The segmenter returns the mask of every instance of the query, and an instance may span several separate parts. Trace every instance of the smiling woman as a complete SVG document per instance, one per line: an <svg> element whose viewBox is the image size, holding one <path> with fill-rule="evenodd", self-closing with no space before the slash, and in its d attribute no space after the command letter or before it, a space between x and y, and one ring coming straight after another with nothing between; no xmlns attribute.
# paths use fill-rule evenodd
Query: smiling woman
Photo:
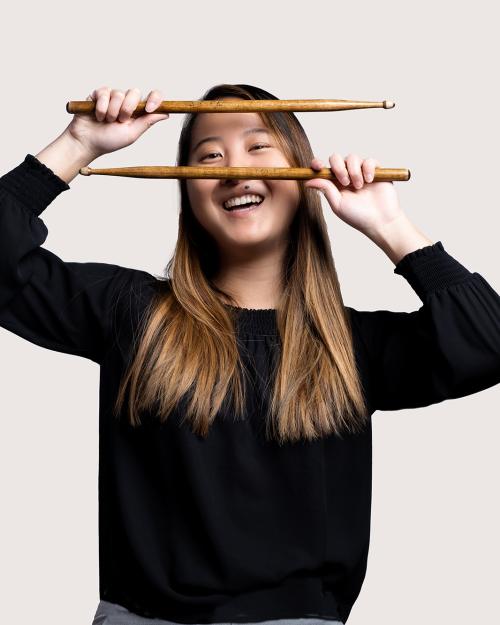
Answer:
<svg viewBox="0 0 500 625"><path fill-rule="evenodd" d="M357 362L349 309L343 304L319 194L296 180L180 179L181 202L177 243L164 280L138 281L132 290L148 303L139 307L134 341L113 410L144 436L144 462L168 482L151 493L155 507L168 507L148 530L147 565L157 588L167 585L164 597L158 593L156 613L177 622L220 623L254 622L302 625L308 621L342 625L359 590L365 565L369 508L370 415ZM220 166L310 166L313 156L307 136L293 112L192 114L185 118L179 141L177 165ZM276 99L270 93L249 85L222 85L210 89L202 99ZM139 591L111 587L100 598L148 617ZM246 209L226 210L262 198L262 202ZM343 475L353 475L350 486L343 486ZM362 501L341 494L345 487ZM344 528L360 527L354 534ZM326 454L327 440L334 447Z"/></svg>
<svg viewBox="0 0 500 625"><path fill-rule="evenodd" d="M188 181L186 186L192 211L197 220L216 242L221 266L219 274L212 279L223 289L230 289L230 281L238 299L255 302L255 296L262 298L262 304L275 306L281 290L280 281L281 266L287 246L288 232L299 203L299 189L296 181L252 180L241 181L235 180L194 179ZM289 166L289 159L282 149L272 128L263 126L259 113L210 113L199 114L193 124L191 141L194 147L189 152L188 164L193 165L239 166L243 167L262 166ZM245 256L247 269L244 290L234 285L235 270ZM239 207L233 206L228 215L221 215L220 209L230 199L238 198ZM252 200L252 194L265 199L262 204L259 199ZM252 280L259 283L258 291L251 285ZM255 142L262 137L266 137L266 142Z"/></svg>
<svg viewBox="0 0 500 625"><path fill-rule="evenodd" d="M40 214L96 152L129 144L162 116L130 120L140 92L123 93L102 88L97 96L100 121L76 118L71 127L80 139L77 146L68 133L0 178L0 326L43 347L91 359L100 365L99 422L99 551L100 604L93 624L150 625L257 623L268 625L345 624L364 580L369 546L371 501L371 416L376 409L415 408L477 392L500 382L500 297L480 274L472 272L401 219L392 183L376 183L365 193L355 157L347 159L358 190L340 193L331 181L180 179L181 205L177 246L164 277L113 264L66 262L42 246L48 232ZM308 166L314 161L308 139L293 113L202 115L187 116L179 140L178 165L199 160L204 166ZM309 185L326 184L330 205L355 227L389 217L389 227L383 230L388 251L398 259L394 272L405 277L424 304L415 312L359 311L343 305L319 195ZM204 98L272 98L271 94L249 85L217 85ZM226 210L233 203L264 199L247 212ZM332 167L342 179L345 165L334 157ZM154 111L163 96L154 91L148 99Z"/></svg>
<svg viewBox="0 0 500 625"><path fill-rule="evenodd" d="M232 330L238 309L274 309L283 344L270 401L269 429L281 442L313 438L335 432L358 431L366 422L366 407L355 361L348 315L342 301L319 195L296 180L251 179L179 179L181 198L178 239L174 256L168 266L169 280L144 322L143 342L123 382L116 402L119 409L130 383L129 418L134 424L140 379L142 408L158 401L161 415L167 415L183 396L182 389L191 388L187 416L197 433L206 435L215 416L230 396L240 417L245 412L245 388L240 377L243 367ZM177 165L245 167L285 167L310 165L313 155L307 136L293 112L201 113L186 116L179 141ZM254 86L221 84L208 91L202 100L243 99L277 99L269 93ZM232 210L234 203L244 207L245 201L253 206ZM157 344L148 345L148 337L156 337Z"/></svg>

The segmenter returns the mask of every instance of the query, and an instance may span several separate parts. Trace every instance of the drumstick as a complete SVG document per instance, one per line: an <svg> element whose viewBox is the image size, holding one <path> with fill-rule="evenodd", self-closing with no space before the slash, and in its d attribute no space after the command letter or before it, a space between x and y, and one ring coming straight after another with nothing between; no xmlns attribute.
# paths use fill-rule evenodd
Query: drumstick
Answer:
<svg viewBox="0 0 500 625"><path fill-rule="evenodd" d="M171 166L136 166L134 167L104 168L96 169L89 167L84 167L79 170L80 175L105 175L142 178L189 178L264 179L288 179L307 180L315 178L325 178L333 181L338 180L329 167L316 170L305 167L219 167ZM390 181L408 181L411 175L410 170L402 168L375 168L375 174L373 182Z"/></svg>
<svg viewBox="0 0 500 625"><path fill-rule="evenodd" d="M329 99L279 100L210 100L164 101L155 109L153 113L186 113L209 112L234 112L257 111L299 111L303 112L314 111L329 111L372 108L383 108L387 109L394 108L395 102L387 100L377 102ZM69 101L66 105L67 112L77 114L92 114L95 110L95 101ZM140 101L133 113L134 117L145 113L145 107L146 101Z"/></svg>

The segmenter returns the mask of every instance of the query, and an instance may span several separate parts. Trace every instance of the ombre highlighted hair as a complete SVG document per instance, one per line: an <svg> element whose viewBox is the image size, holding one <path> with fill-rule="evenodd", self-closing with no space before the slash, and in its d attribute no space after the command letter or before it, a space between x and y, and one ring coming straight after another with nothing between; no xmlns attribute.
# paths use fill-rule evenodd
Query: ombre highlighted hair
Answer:
<svg viewBox="0 0 500 625"><path fill-rule="evenodd" d="M237 346L235 317L238 313L236 301L212 282L217 272L218 255L214 239L197 221L190 206L185 179L179 179L181 199L178 237L173 255L166 265L161 287L151 300L137 328L133 353L121 382L114 408L115 417L120 414L126 396L128 400L127 414L130 424L136 426L141 423L139 412L152 409L162 422L183 399L184 419L196 434L206 437L212 423L222 409L244 420L246 388L243 363ZM311 440L331 434L355 433L361 431L369 420L361 381L356 364L349 314L343 303L319 193L298 183L300 192L299 206L291 226L282 271L283 290L276 312L279 341L279 353L269 385L268 411L266 415L266 435L280 443ZM304 129L291 111L258 113L265 126L269 128L292 167L309 167L314 155ZM278 98L260 88L244 84L219 84L207 91L201 100L215 100L228 97L256 100ZM181 131L176 165L187 165L196 113L186 115Z"/></svg>

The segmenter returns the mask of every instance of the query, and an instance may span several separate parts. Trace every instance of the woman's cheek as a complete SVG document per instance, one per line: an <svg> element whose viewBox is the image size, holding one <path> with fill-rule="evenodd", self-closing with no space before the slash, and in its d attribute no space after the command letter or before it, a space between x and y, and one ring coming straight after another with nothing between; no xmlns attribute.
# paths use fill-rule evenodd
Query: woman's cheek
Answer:
<svg viewBox="0 0 500 625"><path fill-rule="evenodd" d="M277 197L282 198L282 202L286 209L294 214L300 199L300 191L298 185L296 181L280 181L280 186L277 190Z"/></svg>
<svg viewBox="0 0 500 625"><path fill-rule="evenodd" d="M205 223L210 220L210 214L216 212L217 207L208 199L214 194L209 180L199 180L198 183L189 187L188 192L188 198L194 214L200 223Z"/></svg>

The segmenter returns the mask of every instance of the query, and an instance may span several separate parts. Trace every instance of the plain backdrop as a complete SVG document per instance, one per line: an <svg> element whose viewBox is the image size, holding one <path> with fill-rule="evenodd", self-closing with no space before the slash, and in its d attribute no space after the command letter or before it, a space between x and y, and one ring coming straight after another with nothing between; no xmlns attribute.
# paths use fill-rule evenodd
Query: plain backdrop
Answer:
<svg viewBox="0 0 500 625"><path fill-rule="evenodd" d="M419 2L227 2L148 3L88 2L11 3L1 21L2 97L0 103L0 172L5 173L50 143L71 120L64 107L68 100L84 100L94 87L161 89L167 99L198 99L210 87L221 82L256 84L282 99L328 98L372 101L395 100L396 108L297 114L316 154L325 164L333 152L377 158L383 167L409 167L413 178L396 184L401 205L413 222L434 242L440 240L447 251L471 271L479 272L498 292L500 285L498 170L498 9L494 3ZM373 497L371 545L365 581L348 625L492 624L498 621L500 495L499 491L500 385L477 394L419 409L373 414ZM48 351L0 328L0 484L1 492L0 549L1 619L8 624L90 625L98 602L97 482L98 460L98 365L82 358ZM173 251L177 235L178 181L79 176L41 215L50 233L44 246L68 261L99 261L126 265L161 275ZM403 277L394 274L391 260L366 237L337 218L322 198L344 302L359 309L417 310L422 303ZM95 160L93 166L174 164L183 114L171 114L130 147Z"/></svg>

